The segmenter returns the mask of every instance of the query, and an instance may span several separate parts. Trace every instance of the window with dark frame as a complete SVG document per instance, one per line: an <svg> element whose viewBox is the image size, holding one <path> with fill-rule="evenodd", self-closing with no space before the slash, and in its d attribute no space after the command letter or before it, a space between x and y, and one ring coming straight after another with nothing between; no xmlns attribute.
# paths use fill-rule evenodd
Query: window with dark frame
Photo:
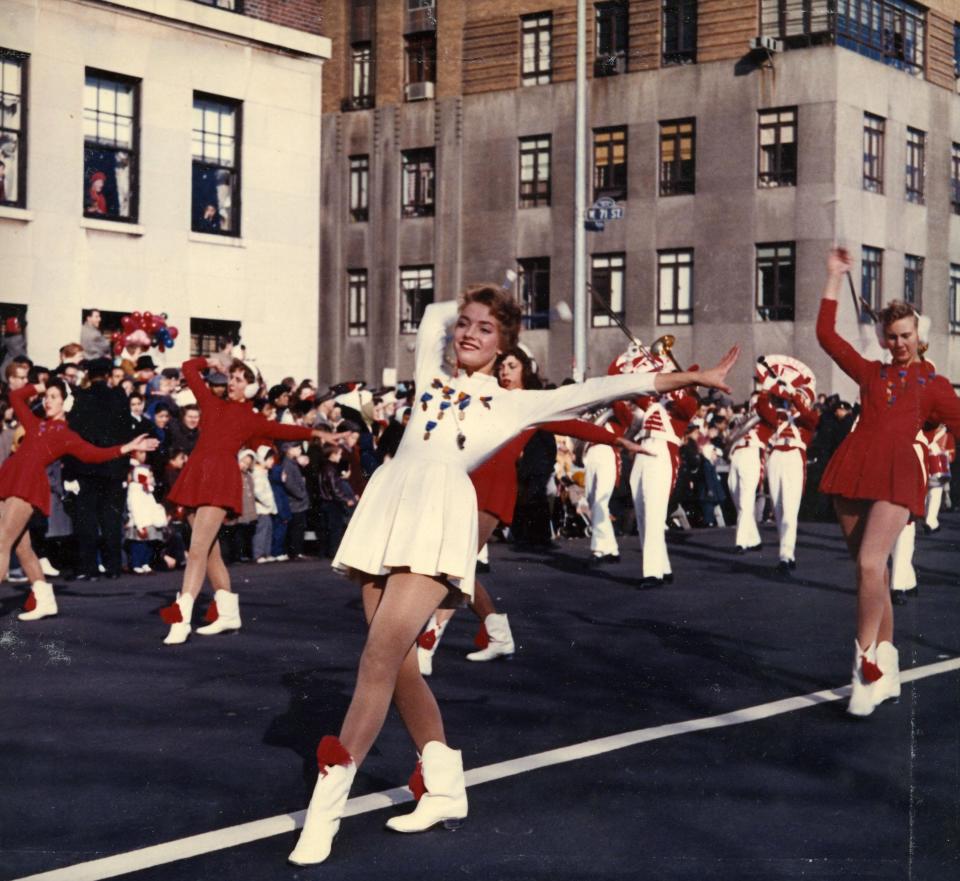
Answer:
<svg viewBox="0 0 960 881"><path fill-rule="evenodd" d="M949 287L949 328L951 334L960 334L960 264L950 264Z"/></svg>
<svg viewBox="0 0 960 881"><path fill-rule="evenodd" d="M434 273L433 266L421 266L401 267L400 280L400 334L416 333L425 308L434 301Z"/></svg>
<svg viewBox="0 0 960 881"><path fill-rule="evenodd" d="M621 201L627 199L627 127L594 129L593 151L594 155L594 200L605 196Z"/></svg>
<svg viewBox="0 0 960 881"><path fill-rule="evenodd" d="M659 191L661 196L695 193L695 119L665 121L660 123L660 140Z"/></svg>
<svg viewBox="0 0 960 881"><path fill-rule="evenodd" d="M210 357L222 351L227 344L236 344L241 337L241 322L228 320L200 318L190 318L190 357Z"/></svg>
<svg viewBox="0 0 960 881"><path fill-rule="evenodd" d="M696 63L697 36L697 0L662 0L662 53L661 57L663 65Z"/></svg>
<svg viewBox="0 0 960 881"><path fill-rule="evenodd" d="M552 12L543 12L521 18L522 47L521 54L521 80L523 86L550 83L552 78Z"/></svg>
<svg viewBox="0 0 960 881"><path fill-rule="evenodd" d="M591 285L598 298L607 306L610 311L620 319L624 318L624 282L625 254L596 254L591 257ZM592 327L609 327L616 326L612 317L594 303L591 297Z"/></svg>
<svg viewBox="0 0 960 881"><path fill-rule="evenodd" d="M694 253L692 249L658 250L658 280L657 325L689 325L693 323L693 263Z"/></svg>
<svg viewBox="0 0 960 881"><path fill-rule="evenodd" d="M200 4L214 7L225 10L239 13L243 11L243 4L242 0L193 0Z"/></svg>
<svg viewBox="0 0 960 881"><path fill-rule="evenodd" d="M368 331L367 322L367 271L363 269L348 270L348 336L353 337L366 336Z"/></svg>
<svg viewBox="0 0 960 881"><path fill-rule="evenodd" d="M904 292L903 297L904 301L912 305L919 311L922 307L924 257L915 255L905 254L904 259Z"/></svg>
<svg viewBox="0 0 960 881"><path fill-rule="evenodd" d="M364 41L351 44L351 88L348 109L362 109L372 107L374 103L373 80L373 51L371 42Z"/></svg>
<svg viewBox="0 0 960 881"><path fill-rule="evenodd" d="M405 36L406 80L407 85L422 83L436 83L437 56L436 49L436 35L432 32L422 32Z"/></svg>
<svg viewBox="0 0 960 881"><path fill-rule="evenodd" d="M28 130L26 120L27 54L0 48L0 204L24 208L26 201L26 134Z"/></svg>
<svg viewBox="0 0 960 881"><path fill-rule="evenodd" d="M108 310L102 309L98 307L90 307L81 309L81 324L86 321L87 316L94 311L100 312L101 318L101 322L99 328L100 333L106 338L110 337L115 333L123 333L122 320L128 313L120 311Z"/></svg>
<svg viewBox="0 0 960 881"><path fill-rule="evenodd" d="M864 117L863 144L863 189L882 195L884 187L884 155L885 119L865 112Z"/></svg>
<svg viewBox="0 0 960 881"><path fill-rule="evenodd" d="M926 9L908 0L836 0L835 15L837 44L878 61L921 77L925 68Z"/></svg>
<svg viewBox="0 0 960 881"><path fill-rule="evenodd" d="M520 182L519 203L521 208L549 206L551 198L551 178L550 174L551 158L551 138L548 134L519 139Z"/></svg>
<svg viewBox="0 0 960 881"><path fill-rule="evenodd" d="M0 325L5 325L8 320L15 319L23 330L26 334L28 305L23 304L4 302L0 302ZM5 378L2 379L5 383Z"/></svg>
<svg viewBox="0 0 960 881"><path fill-rule="evenodd" d="M195 92L193 102L192 155L192 212L191 229L196 232L229 236L240 236L240 152L241 106L240 102Z"/></svg>
<svg viewBox="0 0 960 881"><path fill-rule="evenodd" d="M595 39L596 45L595 76L611 76L626 72L628 52L628 6L624 0L612 0L595 4Z"/></svg>
<svg viewBox="0 0 960 881"><path fill-rule="evenodd" d="M925 200L925 149L926 135L923 131L908 127L907 131L906 152L905 183L905 197L907 201L917 204L923 204Z"/></svg>
<svg viewBox="0 0 960 881"><path fill-rule="evenodd" d="M550 257L538 257L518 260L518 273L517 294L522 314L522 324L524 329L549 329L550 309Z"/></svg>
<svg viewBox="0 0 960 881"><path fill-rule="evenodd" d="M368 220L369 214L369 154L349 156L350 169L349 184L349 210L351 220L355 222L363 222Z"/></svg>
<svg viewBox="0 0 960 881"><path fill-rule="evenodd" d="M883 262L883 249L863 245L861 260L861 278L860 293L862 298L876 313L882 308L882 298L883 276L882 272ZM872 323L873 321L866 304L861 309L860 318L861 323Z"/></svg>
<svg viewBox="0 0 960 881"><path fill-rule="evenodd" d="M767 188L785 186L795 186L797 182L797 107L762 110L758 112L758 187Z"/></svg>
<svg viewBox="0 0 960 881"><path fill-rule="evenodd" d="M435 150L431 147L405 151L402 154L402 216L406 218L432 216L434 212L435 162Z"/></svg>
<svg viewBox="0 0 960 881"><path fill-rule="evenodd" d="M795 243L765 243L756 245L756 281L757 313L762 321L793 321L795 316Z"/></svg>
<svg viewBox="0 0 960 881"><path fill-rule="evenodd" d="M88 69L85 74L83 121L84 141L83 197L84 217L136 222L138 210L138 121L139 81L128 77Z"/></svg>
<svg viewBox="0 0 960 881"><path fill-rule="evenodd" d="M960 214L960 143L953 142L951 146L951 177L950 188L951 208L952 214Z"/></svg>

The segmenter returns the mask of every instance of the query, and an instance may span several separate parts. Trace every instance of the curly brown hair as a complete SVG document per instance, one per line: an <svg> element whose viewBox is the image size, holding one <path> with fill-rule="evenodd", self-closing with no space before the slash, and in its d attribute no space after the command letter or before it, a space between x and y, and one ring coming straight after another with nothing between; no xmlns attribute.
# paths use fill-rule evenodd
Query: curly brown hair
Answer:
<svg viewBox="0 0 960 881"><path fill-rule="evenodd" d="M251 384L257 381L254 371L245 363L241 359L233 358L229 367L228 376L238 371L242 373L247 383Z"/></svg>
<svg viewBox="0 0 960 881"><path fill-rule="evenodd" d="M914 325L917 326L919 318L917 311L912 305L902 300L896 299L891 301L880 311L878 316L881 326L885 329L895 322L904 318L911 317L914 319Z"/></svg>
<svg viewBox="0 0 960 881"><path fill-rule="evenodd" d="M469 286L461 295L460 310L471 303L478 303L489 308L499 327L500 350L505 351L515 348L518 342L522 315L520 308L513 295L496 284L490 283L482 283Z"/></svg>

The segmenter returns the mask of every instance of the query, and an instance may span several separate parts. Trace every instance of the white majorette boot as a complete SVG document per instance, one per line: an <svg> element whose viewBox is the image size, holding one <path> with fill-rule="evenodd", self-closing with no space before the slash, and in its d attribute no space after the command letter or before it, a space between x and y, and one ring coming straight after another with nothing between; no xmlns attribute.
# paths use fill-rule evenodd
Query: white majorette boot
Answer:
<svg viewBox="0 0 960 881"><path fill-rule="evenodd" d="M872 644L864 651L855 640L855 652L850 699L848 703L847 712L853 715L862 717L870 715L876 707L877 702L875 698L875 683L882 678L883 674L876 662L877 658L876 644Z"/></svg>
<svg viewBox="0 0 960 881"><path fill-rule="evenodd" d="M873 698L877 706L885 700L899 699L901 691L898 651L892 643L887 641L878 642L876 650L876 662L882 674L881 678L875 683Z"/></svg>
<svg viewBox="0 0 960 881"><path fill-rule="evenodd" d="M472 661L489 661L499 657L511 657L516 649L506 614L491 613L484 620L484 625L489 641L486 647L479 651L468 654L466 658Z"/></svg>
<svg viewBox="0 0 960 881"><path fill-rule="evenodd" d="M205 620L210 623L197 629L197 633L203 635L212 635L230 631L238 631L241 627L241 620L239 612L239 598L237 593L225 590L217 590L213 601L205 614Z"/></svg>
<svg viewBox="0 0 960 881"><path fill-rule="evenodd" d="M438 622L434 613L430 619L425 630L420 635L417 640L417 653L418 663L421 675L426 677L432 675L432 661L440 640L450 619L445 620L442 624Z"/></svg>
<svg viewBox="0 0 960 881"><path fill-rule="evenodd" d="M24 611L18 615L19 620L26 621L32 621L58 614L58 609L54 594L53 585L44 581L33 582L31 593L24 604Z"/></svg>
<svg viewBox="0 0 960 881"><path fill-rule="evenodd" d="M167 623L171 625L169 633L163 641L165 645L181 644L186 641L191 631L191 619L194 602L194 598L188 594L180 593L174 603L160 610L161 618Z"/></svg>
<svg viewBox="0 0 960 881"><path fill-rule="evenodd" d="M289 862L302 866L322 863L330 854L333 839L337 832L346 804L349 791L357 770L353 759L337 738L332 736L325 736L318 745L317 754L319 774L306 814L302 831L296 846L288 857Z"/></svg>
<svg viewBox="0 0 960 881"><path fill-rule="evenodd" d="M424 831L439 823L449 830L456 829L467 816L468 807L461 752L450 748L437 741L431 741L424 746L421 759L423 792L413 812L388 819L386 828L396 832L411 833ZM413 781L411 777L411 789L414 789Z"/></svg>

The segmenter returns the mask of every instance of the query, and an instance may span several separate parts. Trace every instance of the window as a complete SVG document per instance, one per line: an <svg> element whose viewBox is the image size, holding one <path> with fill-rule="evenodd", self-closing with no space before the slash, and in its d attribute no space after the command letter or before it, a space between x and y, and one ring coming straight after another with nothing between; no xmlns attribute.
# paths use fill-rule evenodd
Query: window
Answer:
<svg viewBox="0 0 960 881"><path fill-rule="evenodd" d="M950 268L949 284L950 332L953 334L960 334L960 265L951 263Z"/></svg>
<svg viewBox="0 0 960 881"><path fill-rule="evenodd" d="M922 306L924 257L905 254L904 263L904 289L903 300L920 310Z"/></svg>
<svg viewBox="0 0 960 881"><path fill-rule="evenodd" d="M877 193L883 193L885 119L865 112L864 117L863 146L863 189Z"/></svg>
<svg viewBox="0 0 960 881"><path fill-rule="evenodd" d="M791 243L774 243L772 244L757 244L756 249L756 275L757 309L759 317L763 320L776 321L794 321L795 287L795 245Z"/></svg>
<svg viewBox="0 0 960 881"><path fill-rule="evenodd" d="M227 344L235 344L239 341L241 334L241 322L228 320L197 318L190 318L190 357L208 357L220 353Z"/></svg>
<svg viewBox="0 0 960 881"><path fill-rule="evenodd" d="M797 108L782 108L759 111L758 154L758 186L765 188L796 185L797 179Z"/></svg>
<svg viewBox="0 0 960 881"><path fill-rule="evenodd" d="M194 2L226 10L238 12L242 12L242 0L194 0Z"/></svg>
<svg viewBox="0 0 960 881"><path fill-rule="evenodd" d="M0 48L0 204L24 207L26 200L26 109L25 105L27 56Z"/></svg>
<svg viewBox="0 0 960 881"><path fill-rule="evenodd" d="M105 310L98 307L89 307L81 310L81 325L86 319L90 313L95 311L100 313L101 319L99 327L100 332L104 337L109 338L115 333L123 333L122 320L128 313L120 311Z"/></svg>
<svg viewBox="0 0 960 881"><path fill-rule="evenodd" d="M417 267L401 267L400 333L405 334L416 332L426 306L433 302L434 296L434 278L432 266L421 266Z"/></svg>
<svg viewBox="0 0 960 881"><path fill-rule="evenodd" d="M951 186L950 190L951 206L952 213L956 214L960 214L960 143L954 142L951 148Z"/></svg>
<svg viewBox="0 0 960 881"><path fill-rule="evenodd" d="M667 250L658 252L658 288L657 323L661 325L688 325L693 323L693 250L689 249Z"/></svg>
<svg viewBox="0 0 960 881"><path fill-rule="evenodd" d="M348 336L367 336L367 273L366 269L348 270Z"/></svg>
<svg viewBox="0 0 960 881"><path fill-rule="evenodd" d="M434 148L423 148L402 152L402 217L434 216Z"/></svg>
<svg viewBox="0 0 960 881"><path fill-rule="evenodd" d="M84 148L83 203L85 216L135 222L137 218L137 114L138 86L135 80L86 69L84 96Z"/></svg>
<svg viewBox="0 0 960 881"><path fill-rule="evenodd" d="M925 200L925 132L908 127L907 132L905 180L905 196L908 201L918 204L923 204Z"/></svg>
<svg viewBox="0 0 960 881"><path fill-rule="evenodd" d="M591 258L591 286L597 296L617 317L622 319L624 315L624 270L625 258L623 254L598 254ZM592 304L592 327L606 327L615 326L613 319L604 311L598 310L596 304Z"/></svg>
<svg viewBox="0 0 960 881"><path fill-rule="evenodd" d="M550 205L551 195L550 172L551 146L551 139L549 135L520 138L520 208Z"/></svg>
<svg viewBox="0 0 960 881"><path fill-rule="evenodd" d="M604 195L619 201L627 198L627 130L624 126L616 128L594 130L594 200Z"/></svg>
<svg viewBox="0 0 960 881"><path fill-rule="evenodd" d="M660 170L659 191L661 196L695 193L695 120L688 120L666 121L660 123Z"/></svg>
<svg viewBox="0 0 960 881"><path fill-rule="evenodd" d="M861 281L860 290L862 299L876 312L882 307L882 276L883 250L878 248L863 246L861 264ZM869 324L872 320L865 305L861 310L860 321Z"/></svg>
<svg viewBox="0 0 960 881"><path fill-rule="evenodd" d="M833 41L834 14L834 0L761 0L761 34L776 37L784 41L789 48L801 47Z"/></svg>
<svg viewBox="0 0 960 881"><path fill-rule="evenodd" d="M373 89L373 50L370 42L356 42L351 47L351 87L350 96L345 109L359 109L372 107L374 102Z"/></svg>
<svg viewBox="0 0 960 881"><path fill-rule="evenodd" d="M199 232L221 235L240 236L240 141L241 105L237 102L194 92L192 144L192 230Z"/></svg>
<svg viewBox="0 0 960 881"><path fill-rule="evenodd" d="M350 156L349 206L351 221L362 222L368 220L369 206L369 155Z"/></svg>
<svg viewBox="0 0 960 881"><path fill-rule="evenodd" d="M426 32L405 36L406 52L406 85L424 83L434 83L436 79L436 37L434 33Z"/></svg>
<svg viewBox="0 0 960 881"><path fill-rule="evenodd" d="M21 304L5 302L0 302L0 326L6 327L9 320L12 326L14 318L17 324L12 327L19 327L24 334L27 323L26 319L28 308L26 304Z"/></svg>
<svg viewBox="0 0 960 881"><path fill-rule="evenodd" d="M919 76L923 75L925 38L925 9L907 0L836 0L836 31L838 44L878 61Z"/></svg>
<svg viewBox="0 0 960 881"><path fill-rule="evenodd" d="M697 29L697 0L662 0L662 61L663 65L692 63L696 61Z"/></svg>
<svg viewBox="0 0 960 881"><path fill-rule="evenodd" d="M547 12L528 16L521 18L522 43L521 64L522 86L550 83L552 75L552 13Z"/></svg>
<svg viewBox="0 0 960 881"><path fill-rule="evenodd" d="M527 329L544 329L549 327L550 293L550 257L539 257L518 260L518 300L521 306L523 327Z"/></svg>
<svg viewBox="0 0 960 881"><path fill-rule="evenodd" d="M627 66L628 24L628 13L627 4L621 0L613 0L613 2L596 3L596 49L595 72L596 76L608 76L626 72Z"/></svg>

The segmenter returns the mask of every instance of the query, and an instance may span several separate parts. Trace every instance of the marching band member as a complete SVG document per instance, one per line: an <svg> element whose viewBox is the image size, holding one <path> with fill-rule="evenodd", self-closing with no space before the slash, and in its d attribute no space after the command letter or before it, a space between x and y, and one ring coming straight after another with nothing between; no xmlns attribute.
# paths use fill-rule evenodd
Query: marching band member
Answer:
<svg viewBox="0 0 960 881"><path fill-rule="evenodd" d="M759 392L751 396L751 412L734 432L730 442L728 486L737 512L735 539L738 554L761 550L762 544L756 518L756 499L763 481L764 459L768 441L773 432L772 428L763 421L756 412L756 402Z"/></svg>
<svg viewBox="0 0 960 881"><path fill-rule="evenodd" d="M953 436L948 430L946 425L941 424L924 432L928 441L927 464L928 484L925 502L925 511L923 528L926 535L935 533L940 530L939 516L945 487L949 486L952 461L955 455L955 441Z"/></svg>
<svg viewBox="0 0 960 881"><path fill-rule="evenodd" d="M898 652L893 644L893 609L887 586L887 563L896 539L911 515L922 517L926 482L923 463L914 450L914 440L924 421L944 422L955 434L960 428L960 401L947 380L920 358L921 319L911 304L893 300L879 315L878 334L891 354L892 364L866 360L835 331L838 293L853 263L845 249L833 249L827 263L828 275L817 323L817 340L834 360L859 386L862 408L858 425L844 440L827 467L820 484L821 491L833 495L837 515L851 555L857 564L858 608L852 688L847 712L860 716L869 715L879 703L900 693Z"/></svg>

